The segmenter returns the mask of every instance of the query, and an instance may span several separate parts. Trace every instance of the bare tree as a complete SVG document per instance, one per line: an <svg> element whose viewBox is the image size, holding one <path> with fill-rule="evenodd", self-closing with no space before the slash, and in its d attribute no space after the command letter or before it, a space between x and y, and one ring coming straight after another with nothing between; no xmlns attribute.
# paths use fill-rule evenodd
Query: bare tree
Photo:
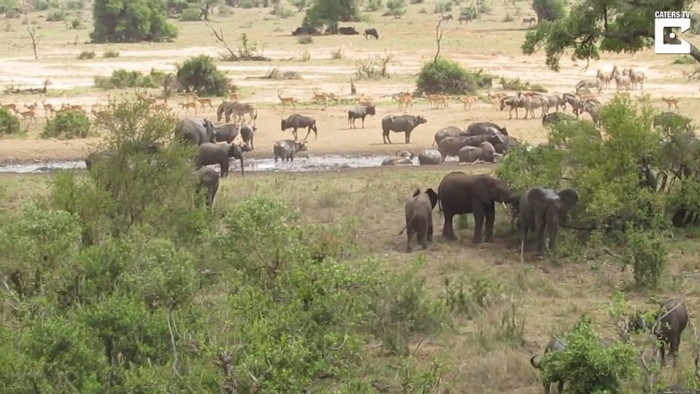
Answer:
<svg viewBox="0 0 700 394"><path fill-rule="evenodd" d="M237 48L237 50L232 49L225 39L221 26L217 32L212 26L206 25L212 32L219 43L228 53L220 56L221 60L228 61L268 61L271 59L256 54L257 51L254 45L250 44L246 34L244 32L241 36L241 40L242 46Z"/></svg>
<svg viewBox="0 0 700 394"><path fill-rule="evenodd" d="M37 33L36 25L30 23L30 24L27 25L27 30L30 38L34 56L35 60L38 60L37 48L38 44L39 43L41 38Z"/></svg>
<svg viewBox="0 0 700 394"><path fill-rule="evenodd" d="M434 59L434 63L435 61L436 63L439 58L441 49L441 41L443 37L444 30L441 27L442 22L442 18L439 18L436 27L436 43L437 47L436 52Z"/></svg>

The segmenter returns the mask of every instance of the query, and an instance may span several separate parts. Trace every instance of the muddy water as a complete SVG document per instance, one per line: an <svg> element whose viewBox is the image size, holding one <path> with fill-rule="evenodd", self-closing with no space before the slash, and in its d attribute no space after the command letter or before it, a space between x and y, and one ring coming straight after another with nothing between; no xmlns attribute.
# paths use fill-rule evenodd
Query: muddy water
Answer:
<svg viewBox="0 0 700 394"><path fill-rule="evenodd" d="M279 162L275 163L274 159L245 159L244 164L245 171L260 172L298 172L333 171L348 168L357 168L378 167L387 156L383 155L369 156L351 156L327 155L321 156L297 157L294 162ZM85 169L85 161L57 161L55 162L23 164L0 165L0 173L40 173L60 170ZM237 171L237 162L231 161L231 171ZM418 165L417 159L414 159L414 165ZM219 169L216 164L214 168Z"/></svg>

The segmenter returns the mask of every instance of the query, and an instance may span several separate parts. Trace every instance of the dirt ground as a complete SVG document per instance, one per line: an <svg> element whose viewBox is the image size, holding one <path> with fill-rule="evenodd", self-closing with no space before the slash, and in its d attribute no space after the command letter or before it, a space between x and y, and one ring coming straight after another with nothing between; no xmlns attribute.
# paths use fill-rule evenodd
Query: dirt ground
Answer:
<svg viewBox="0 0 700 394"><path fill-rule="evenodd" d="M414 77L424 61L433 58L435 50L434 34L436 15L423 14L432 4L408 6L408 14L399 20L368 13L373 22L356 24L357 30L374 25L380 32L380 40L365 40L363 36L316 37L311 45L300 44L289 33L299 22L300 16L279 20L263 15L261 10L235 10L234 16L214 17L211 25L223 27L226 39L235 46L237 28L248 35L262 54L271 58L270 62L218 63L242 90L240 101L255 103L259 109L254 157L270 157L273 141L292 137L280 130L280 118L290 115L292 109L282 110L276 93L298 98L303 104L295 112L316 117L320 131L318 140L310 139L309 154L343 154L392 153L398 149L420 150L431 147L434 131L452 125L463 127L473 121L492 121L506 125L513 136L535 143L541 142L545 132L539 120L509 120L507 113L494 110L484 99L476 108L466 110L454 98L447 109L428 109L426 100L418 99L409 113L423 115L429 122L415 129L410 146L404 146L402 135L394 134L394 145L382 144L380 123L383 116L402 113L391 97L395 93L415 90ZM152 68L170 72L187 57L204 53L216 57L220 50L203 22L178 23L182 33L176 42L161 44L101 45L83 44L90 29L69 30L63 22L44 22L42 12L28 16L41 28L42 35L38 50L39 60L33 59L24 27L19 20L7 20L6 28L0 34L7 48L0 61L0 85L38 88L47 77L51 82L46 95L0 95L0 103L22 106L38 103L37 121L22 120L28 131L23 136L2 139L0 143L0 162L23 162L80 159L99 137L83 140L62 141L37 139L45 120L42 103L81 105L87 110L94 104L106 104L108 96L134 97L134 91L105 91L91 87L95 75L109 75L118 68L148 72ZM580 79L594 78L597 68L609 72L614 65L623 68L631 67L643 71L649 79L642 90L631 91L632 95L649 94L661 109L666 107L659 99L668 95L680 99L680 112L693 117L697 112L700 94L695 83L686 83L680 73L693 69L693 65L672 65L675 56L653 54L652 50L632 55L608 55L582 71L583 64L575 64L565 57L559 74L546 69L543 55L523 56L519 49L527 29L521 25L520 17L531 13L526 2L518 2L515 7L497 4L493 11L472 24L463 25L453 22L445 24L441 55L460 62L470 69L482 69L492 74L543 85L551 92L569 92ZM347 111L353 105L332 105L325 109L311 102L313 88L348 98L351 77L357 86L358 94L370 95L380 102L376 116L367 118L365 129L352 130L347 127ZM357 63L378 56L393 56L388 67L390 78L364 81L355 75ZM273 81L259 78L273 68L300 73L302 80ZM169 99L170 108L181 117L195 115L182 111L178 104L184 97ZM80 51L95 51L97 56L90 60L76 60ZM88 26L92 24L87 11L75 14ZM119 57L106 59L100 56L107 50L119 51ZM606 102L615 92L615 88L604 90L600 98ZM213 111L208 108L196 115L215 118ZM254 26L243 22L255 17L265 21ZM502 22L506 15L514 16L515 22ZM333 60L333 52L342 52L342 59ZM494 80L493 92L501 90L499 82Z"/></svg>

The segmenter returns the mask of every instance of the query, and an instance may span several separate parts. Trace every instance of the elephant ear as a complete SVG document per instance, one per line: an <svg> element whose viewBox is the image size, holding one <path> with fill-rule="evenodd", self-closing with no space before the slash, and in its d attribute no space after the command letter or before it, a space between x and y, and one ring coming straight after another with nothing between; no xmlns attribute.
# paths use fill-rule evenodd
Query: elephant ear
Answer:
<svg viewBox="0 0 700 394"><path fill-rule="evenodd" d="M412 195L412 197L415 197L421 193L420 190L420 188L416 188L416 189Z"/></svg>
<svg viewBox="0 0 700 394"><path fill-rule="evenodd" d="M579 196L576 190L569 188L561 190L558 194L562 203L562 208L566 213L573 208L576 204L579 198Z"/></svg>
<svg viewBox="0 0 700 394"><path fill-rule="evenodd" d="M525 191L521 199L531 205L545 206L546 194L546 190L540 187L534 187Z"/></svg>
<svg viewBox="0 0 700 394"><path fill-rule="evenodd" d="M438 201L438 195L432 188L428 188L426 191L426 193L428 196L430 200L431 204L431 209L434 209Z"/></svg>

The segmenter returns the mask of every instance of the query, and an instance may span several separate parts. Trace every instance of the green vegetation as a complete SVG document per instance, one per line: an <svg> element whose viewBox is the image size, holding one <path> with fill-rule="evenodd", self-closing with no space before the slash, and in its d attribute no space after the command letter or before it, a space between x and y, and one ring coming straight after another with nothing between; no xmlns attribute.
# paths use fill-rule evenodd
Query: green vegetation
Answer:
<svg viewBox="0 0 700 394"><path fill-rule="evenodd" d="M97 56L96 55L95 51L82 51L78 56L77 58L80 60L86 60L93 59Z"/></svg>
<svg viewBox="0 0 700 394"><path fill-rule="evenodd" d="M177 28L167 21L162 2L146 0L131 0L127 3L116 2L109 0L95 0L93 8L94 30L90 35L93 42L97 43L116 42L122 42L129 43L145 41L153 41L157 42L171 40L177 36Z"/></svg>
<svg viewBox="0 0 700 394"><path fill-rule="evenodd" d="M129 71L122 69L113 70L111 77L95 76L94 80L95 87L107 90L112 89L139 88L158 88L162 86L167 74L163 72L152 69L149 74L144 75L141 71Z"/></svg>
<svg viewBox="0 0 700 394"><path fill-rule="evenodd" d="M214 63L214 59L206 55L201 55L189 58L182 64L177 66L177 72L176 77L178 82L186 89L191 91L195 91L204 96L223 96L227 94L228 90L229 81L225 74L217 69Z"/></svg>
<svg viewBox="0 0 700 394"><path fill-rule="evenodd" d="M65 12L61 9L53 9L49 10L46 17L46 21L51 22L63 21L64 20L66 16Z"/></svg>
<svg viewBox="0 0 700 394"><path fill-rule="evenodd" d="M20 122L17 116L5 108L0 108L0 135L11 134L15 134L20 132Z"/></svg>
<svg viewBox="0 0 700 394"><path fill-rule="evenodd" d="M433 13L436 14L448 13L452 11L453 3L450 1L446 1L442 0L435 3Z"/></svg>
<svg viewBox="0 0 700 394"><path fill-rule="evenodd" d="M42 138L55 138L62 139L85 138L90 134L91 124L89 118L82 113L74 111L68 112L59 113L52 119L48 120L40 136Z"/></svg>
<svg viewBox="0 0 700 394"><path fill-rule="evenodd" d="M201 19L201 10L198 8L187 8L183 10L182 11L180 15L179 20L184 22L191 21L200 21Z"/></svg>
<svg viewBox="0 0 700 394"><path fill-rule="evenodd" d="M419 74L416 84L418 89L427 93L439 93L456 94L473 93L482 88L490 86L494 77L483 73L483 69L476 72L467 70L460 64L454 61L441 57L434 61L428 62L424 64Z"/></svg>
<svg viewBox="0 0 700 394"><path fill-rule="evenodd" d="M396 18L400 18L402 16L406 13L406 0L387 0L386 6L390 15L392 15Z"/></svg>
<svg viewBox="0 0 700 394"><path fill-rule="evenodd" d="M303 22L303 26L311 26L328 25L333 33L336 34L338 30L338 22L360 21L360 12L357 0L328 0L326 1L315 1L307 10Z"/></svg>
<svg viewBox="0 0 700 394"><path fill-rule="evenodd" d="M693 64L696 62L693 58L687 55L682 55L675 58L672 64L682 65Z"/></svg>
<svg viewBox="0 0 700 394"><path fill-rule="evenodd" d="M520 81L520 78L510 79L502 78L500 79L500 83L504 90L514 90L519 91L528 90L536 92L546 93L547 89L540 85L532 85L528 82L524 82Z"/></svg>
<svg viewBox="0 0 700 394"><path fill-rule="evenodd" d="M566 17L566 0L533 0L532 7L536 14L539 22L546 21L556 21Z"/></svg>
<svg viewBox="0 0 700 394"><path fill-rule="evenodd" d="M112 50L108 50L103 53L103 58L115 58L119 57L120 53L118 51Z"/></svg>

